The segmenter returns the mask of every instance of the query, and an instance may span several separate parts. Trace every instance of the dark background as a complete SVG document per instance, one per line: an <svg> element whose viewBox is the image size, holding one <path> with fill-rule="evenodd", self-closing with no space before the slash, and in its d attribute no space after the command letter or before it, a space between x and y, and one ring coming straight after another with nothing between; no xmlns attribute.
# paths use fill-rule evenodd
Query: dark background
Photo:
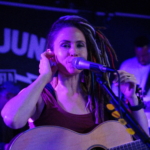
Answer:
<svg viewBox="0 0 150 150"><path fill-rule="evenodd" d="M137 14L150 15L150 10L149 12L150 5L150 1L148 0L2 0L0 1L15 2L22 4L30 4L44 6L56 7L63 8L71 9L86 10L96 12L96 11L108 13L122 12L127 13Z"/></svg>
<svg viewBox="0 0 150 150"><path fill-rule="evenodd" d="M75 15L79 15L88 19L90 23L94 26L99 26L106 28L101 30L107 37L115 50L117 54L118 58L118 62L115 63L117 68L119 68L120 64L126 59L134 56L133 43L135 37L142 35L146 35L150 38L150 14L149 7L150 9L150 4L149 0L114 0L82 0L78 1L74 0L71 1L67 0L66 1L62 0L18 0L14 1L0 1L0 46L4 44L3 37L4 28L15 29L20 32L20 38L18 44L18 48L21 44L21 34L24 32L37 35L39 39L42 38L46 38L48 32L52 23L60 17L60 16L73 14ZM26 76L27 71L28 72L35 75L38 75L38 67L39 61L35 58L31 59L27 58L27 54L20 56L13 53L11 49L6 53L0 53L0 69L15 69L18 75ZM24 87L29 84L23 81L16 81Z"/></svg>

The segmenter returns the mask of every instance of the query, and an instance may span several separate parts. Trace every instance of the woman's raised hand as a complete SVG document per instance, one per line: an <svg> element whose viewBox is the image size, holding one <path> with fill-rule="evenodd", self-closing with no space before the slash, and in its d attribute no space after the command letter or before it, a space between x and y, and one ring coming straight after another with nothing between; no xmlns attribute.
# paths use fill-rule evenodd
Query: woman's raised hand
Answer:
<svg viewBox="0 0 150 150"><path fill-rule="evenodd" d="M40 75L44 75L45 77L46 80L47 78L47 83L50 82L54 74L56 73L57 69L57 64L56 62L54 53L49 49L46 50L48 51L43 52L41 55L41 57L39 67L39 71Z"/></svg>

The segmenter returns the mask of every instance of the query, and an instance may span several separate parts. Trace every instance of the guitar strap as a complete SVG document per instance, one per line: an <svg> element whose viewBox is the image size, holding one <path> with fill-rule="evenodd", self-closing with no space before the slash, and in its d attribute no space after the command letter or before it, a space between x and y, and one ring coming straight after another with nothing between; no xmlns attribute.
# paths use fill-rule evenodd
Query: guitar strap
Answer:
<svg viewBox="0 0 150 150"><path fill-rule="evenodd" d="M56 100L56 96L53 88L51 84L49 82L45 87L53 96Z"/></svg>

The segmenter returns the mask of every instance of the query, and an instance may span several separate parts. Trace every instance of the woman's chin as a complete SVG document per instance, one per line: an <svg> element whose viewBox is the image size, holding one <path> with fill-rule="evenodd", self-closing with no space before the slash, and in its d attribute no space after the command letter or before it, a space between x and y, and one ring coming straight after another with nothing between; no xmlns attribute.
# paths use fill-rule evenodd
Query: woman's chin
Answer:
<svg viewBox="0 0 150 150"><path fill-rule="evenodd" d="M63 66L62 68L62 66L58 68L58 71L65 75L70 76L76 75L81 73L82 71L83 70L79 70L75 68L71 65L69 64L69 65L64 66L66 67Z"/></svg>
<svg viewBox="0 0 150 150"><path fill-rule="evenodd" d="M74 68L70 68L61 72L63 73L63 74L68 76L72 76L80 74L82 71L83 70L79 70Z"/></svg>

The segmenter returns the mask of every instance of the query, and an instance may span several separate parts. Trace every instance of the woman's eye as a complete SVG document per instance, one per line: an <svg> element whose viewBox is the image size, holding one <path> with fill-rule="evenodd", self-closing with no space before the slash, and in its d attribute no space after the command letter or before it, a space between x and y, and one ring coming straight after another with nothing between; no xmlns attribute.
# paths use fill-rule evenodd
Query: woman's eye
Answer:
<svg viewBox="0 0 150 150"><path fill-rule="evenodd" d="M86 46L82 43L78 43L77 46L79 48L84 47Z"/></svg>
<svg viewBox="0 0 150 150"><path fill-rule="evenodd" d="M68 48L71 46L68 44L61 44L61 47Z"/></svg>

